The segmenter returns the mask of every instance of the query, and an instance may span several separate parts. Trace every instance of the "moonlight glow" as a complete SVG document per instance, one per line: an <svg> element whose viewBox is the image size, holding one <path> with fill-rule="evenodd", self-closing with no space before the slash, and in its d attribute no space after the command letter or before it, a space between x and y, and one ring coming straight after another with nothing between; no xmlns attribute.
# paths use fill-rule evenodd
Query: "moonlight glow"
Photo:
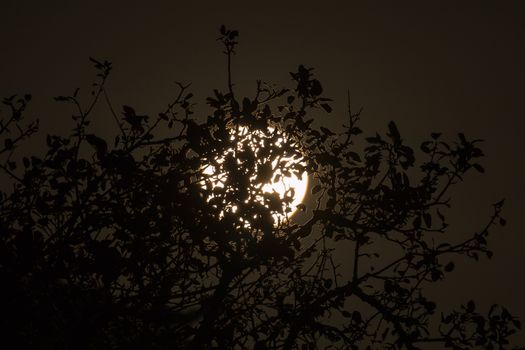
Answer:
<svg viewBox="0 0 525 350"><path fill-rule="evenodd" d="M306 171L299 175L290 170L294 164L303 164L301 156L295 155L291 157L282 156L272 161L271 166L271 180L261 185L260 189L265 193L277 193L280 199L290 198L289 209L283 208L282 212L275 212L273 215L275 225L290 217L295 213L305 196L308 184L308 177ZM236 139L242 141L238 144L248 145L254 153L258 153L262 149L270 142L263 132L259 131L249 132L247 128L243 127L238 127L236 134L232 131L232 141ZM229 174L225 172L218 173L213 165L209 165L204 168L203 173L211 176L211 183L213 188L218 187L223 188L228 179ZM225 156L216 160L218 164L223 164L227 155L243 152L242 145L240 149L231 149L226 152ZM274 142L273 149L277 149L282 148L285 142L281 133ZM261 167L260 159L255 161L256 167ZM254 199L264 204L263 198L257 197ZM276 131L273 127L267 130L272 134ZM251 181L256 181L256 176L251 177ZM235 206L231 208L234 213L237 209Z"/></svg>

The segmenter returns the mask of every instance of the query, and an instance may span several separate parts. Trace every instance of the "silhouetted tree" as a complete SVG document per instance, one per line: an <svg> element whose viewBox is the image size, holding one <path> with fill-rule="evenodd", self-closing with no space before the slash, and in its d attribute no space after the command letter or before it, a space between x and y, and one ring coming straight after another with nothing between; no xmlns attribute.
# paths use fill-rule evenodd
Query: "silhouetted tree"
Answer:
<svg viewBox="0 0 525 350"><path fill-rule="evenodd" d="M206 103L212 108L207 118L195 118L188 86L180 85L180 94L157 116L142 115L126 105L120 114L114 113L104 85L113 66L91 58L99 76L87 105L76 95L55 98L73 106L74 129L70 136L48 136L45 154L15 160L13 153L22 142L37 130L37 123L26 123L22 117L30 96L6 98L0 126L2 170L11 180L0 196L0 222L1 322L2 342L41 349L118 348L157 349L420 349L430 342L452 349L509 349L507 338L520 328L520 322L501 306L493 305L485 316L470 300L451 313L440 309L424 292L451 272L459 258L492 257L485 238L494 225L505 224L500 215L502 202L495 204L493 214L479 231L460 241L446 233L446 214L450 206L448 191L473 169L481 172L479 140L468 140L462 133L456 142L446 142L435 132L418 153L404 143L394 121L388 124L388 133L360 139L359 114L350 111L342 133L316 126L312 114L331 112L330 99L324 98L321 83L302 65L292 74L294 89L275 89L259 81L253 98L237 98L231 76L231 59L237 44L238 33L222 27L220 35L228 60L228 91L215 91ZM286 218L294 191L282 195L262 190L279 170L281 175L309 173L313 207L298 206L310 216L303 224ZM111 141L89 130L94 106L105 101L119 131Z"/></svg>

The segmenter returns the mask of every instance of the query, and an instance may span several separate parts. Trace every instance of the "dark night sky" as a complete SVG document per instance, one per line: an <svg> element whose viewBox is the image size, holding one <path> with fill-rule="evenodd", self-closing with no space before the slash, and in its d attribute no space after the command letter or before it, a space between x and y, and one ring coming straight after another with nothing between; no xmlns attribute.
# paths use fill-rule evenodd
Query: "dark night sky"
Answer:
<svg viewBox="0 0 525 350"><path fill-rule="evenodd" d="M442 131L452 139L460 131L473 138L482 138L487 156L483 163L488 172L483 176L472 174L455 194L456 209L451 234L461 236L463 232L479 230L490 213L491 204L505 196L507 227L493 231L490 242L495 253L494 260L462 264L439 289L439 293L455 293L448 301L454 306L473 297L485 303L502 302L525 320L524 237L523 209L525 197L523 153L525 73L525 3L517 1L492 3L463 1L415 2L369 2L365 5L342 5L335 1L254 2L242 1L148 2L116 1L0 1L0 96L30 92L36 97L29 114L40 117L44 131L58 132L70 130L68 109L52 102L52 96L72 93L77 86L87 95L93 72L87 58L91 56L112 61L115 67L109 85L115 105L130 104L141 112L153 114L162 110L176 92L174 81L192 82L197 101L201 102L215 88L225 88L225 60L215 39L222 23L239 30L241 43L234 64L234 78L238 90L252 96L256 79L289 85L289 74L300 63L313 67L329 96L336 100L332 116L320 116L319 124L335 127L344 121L346 89L351 91L353 106L364 106L362 127L366 132L385 131L388 120L395 120L406 140L417 146L433 131ZM102 132L109 127L102 123L97 126Z"/></svg>

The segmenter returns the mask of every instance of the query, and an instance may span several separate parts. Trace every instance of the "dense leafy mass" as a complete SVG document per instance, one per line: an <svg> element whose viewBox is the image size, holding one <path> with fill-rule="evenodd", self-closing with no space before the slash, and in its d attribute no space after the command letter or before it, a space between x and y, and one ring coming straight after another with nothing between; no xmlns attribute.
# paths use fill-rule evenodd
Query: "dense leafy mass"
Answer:
<svg viewBox="0 0 525 350"><path fill-rule="evenodd" d="M461 257L476 259L492 256L485 240L492 226L505 223L500 214L502 203L494 204L494 214L479 231L462 240L448 235L445 215L450 208L449 190L471 170L484 171L477 161L483 155L478 140L468 140L462 133L456 142L445 142L437 132L417 150L405 144L394 122L389 123L387 134L360 138L359 113L348 112L348 121L340 133L316 124L313 116L333 111L320 83L303 65L291 76L294 88L278 90L258 81L255 98L237 98L231 79L231 61L239 33L222 28L220 38L228 58L228 92L216 91L207 101L211 111L206 118L193 117L192 96L182 84L177 98L155 117L144 115L125 105L120 113L114 113L105 86L112 64L91 59L99 75L87 106L76 94L57 97L58 101L72 104L74 128L70 136L48 136L45 154L17 159L14 151L37 130L37 123L27 124L23 116L30 96L6 98L0 126L2 169L10 184L0 196L1 333L24 348L80 349L132 348L143 349L420 349L433 342L450 349L511 349L508 339L521 325L505 308L495 305L484 315L471 300L454 311L440 310L425 292L452 271ZM311 180L311 206L299 205L308 215L308 221L274 220L274 214L290 211L291 193L283 198L261 190L277 170L299 174L307 170ZM90 131L94 105L105 103L118 131L111 141ZM267 146L253 149L231 131L241 127L248 129ZM222 186L214 186L214 175L228 173ZM301 160L288 165L278 161L281 157ZM216 174L202 172L210 164L218 169ZM284 138L279 147L274 140Z"/></svg>

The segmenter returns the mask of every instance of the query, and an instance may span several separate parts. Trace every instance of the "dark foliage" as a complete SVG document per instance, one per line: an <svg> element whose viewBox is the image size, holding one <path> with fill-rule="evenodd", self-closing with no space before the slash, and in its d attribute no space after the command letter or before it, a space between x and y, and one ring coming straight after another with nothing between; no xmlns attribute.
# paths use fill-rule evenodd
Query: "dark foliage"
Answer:
<svg viewBox="0 0 525 350"><path fill-rule="evenodd" d="M448 234L445 215L450 208L449 190L473 170L481 172L479 140L468 140L462 133L456 142L445 142L440 134L432 134L417 152L404 143L394 121L388 125L388 133L360 139L359 114L351 112L341 134L315 125L311 115L331 113L330 100L324 97L321 83L302 65L291 75L294 89L276 90L258 81L255 98L236 98L231 78L231 61L239 33L222 28L219 40L225 45L228 62L228 91L217 91L206 100L211 110L205 121L193 117L191 95L182 84L177 98L158 116L145 116L125 105L120 114L114 113L104 86L112 64L91 59L100 77L87 105L75 94L55 98L74 107L74 131L68 136L48 136L45 154L14 160L17 147L37 129L37 124L27 124L22 117L30 96L6 98L0 126L2 171L13 180L0 196L1 331L5 342L12 341L21 348L58 349L136 348L141 349L420 349L430 342L452 349L510 349L507 338L520 328L520 324L505 308L495 305L485 314L477 310L473 301L468 301L456 311L441 310L424 292L451 272L461 257L476 259L491 257L486 238L493 226L506 223L500 216L502 202L495 204L493 214L479 231L462 240ZM284 218L275 223L275 215L295 209L290 207L292 192L283 197L262 190L262 185L270 180L277 169L298 174L309 172L314 207L299 206L311 216L302 224ZM90 131L93 107L107 101L119 132L110 141ZM254 138L265 147L249 147ZM295 159L290 165L278 160L284 157ZM212 165L214 173L202 171ZM242 132L247 129L252 141Z"/></svg>

